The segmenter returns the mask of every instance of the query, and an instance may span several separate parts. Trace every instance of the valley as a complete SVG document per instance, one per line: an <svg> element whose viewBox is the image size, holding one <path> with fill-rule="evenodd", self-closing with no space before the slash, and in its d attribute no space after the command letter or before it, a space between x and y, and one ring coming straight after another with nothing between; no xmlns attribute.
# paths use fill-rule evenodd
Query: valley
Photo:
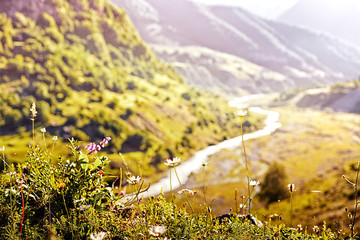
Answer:
<svg viewBox="0 0 360 240"><path fill-rule="evenodd" d="M251 170L250 175L252 180L260 180L260 186L256 187L256 194L254 195L252 213L264 221L269 221L270 216L282 216L282 220L274 219L275 223L281 223L290 224L290 205L289 198L267 205L258 197L267 169L276 162L284 167L286 175L283 180L285 185L292 183L297 187L293 199L294 213L292 222L294 227L299 225L310 230L316 225L321 226L325 220L327 225L333 229L342 229L349 232L349 223L348 212L354 211L354 194L352 186L343 179L343 175L355 182L356 173L355 167L360 159L360 143L359 139L360 129L360 116L356 114L328 112L310 109L303 109L290 106L284 106L269 109L280 112L280 122L282 127L269 136L247 141L245 144ZM234 192L236 188L238 193L238 203L241 203L241 195L246 195L246 174L243 162L244 155L242 148L238 148L234 151L225 150L211 156L206 167L206 193L207 203L216 215L227 213L235 210ZM185 187L198 190L197 202L204 205L203 182L203 172L192 175Z"/></svg>

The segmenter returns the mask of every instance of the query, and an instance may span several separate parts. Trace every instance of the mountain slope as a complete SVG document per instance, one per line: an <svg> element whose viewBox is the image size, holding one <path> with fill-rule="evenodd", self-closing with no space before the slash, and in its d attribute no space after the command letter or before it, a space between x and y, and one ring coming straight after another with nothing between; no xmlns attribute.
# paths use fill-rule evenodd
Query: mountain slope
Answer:
<svg viewBox="0 0 360 240"><path fill-rule="evenodd" d="M36 132L42 127L47 127L47 133L65 138L74 137L83 141L98 141L109 135L113 140L108 148L110 152L115 153L112 166L117 169L122 160L117 153L125 153L128 160L134 160L132 166L139 170L139 165L146 173L151 167L150 163L156 166L168 157L179 156L187 157L195 150L239 133L239 123L226 101L218 96L208 94L194 89L184 83L180 75L170 66L158 60L151 50L139 37L124 11L105 1L97 0L55 0L47 1L35 0L30 3L24 0L16 1L6 0L1 3L0 26L0 127L1 132L0 145L6 146L9 161L17 161L18 150L32 144L30 134L31 125L29 108L34 101L37 105Z"/></svg>
<svg viewBox="0 0 360 240"><path fill-rule="evenodd" d="M304 27L329 33L335 36L338 36L360 47L360 35L359 31L354 31L354 27L360 25L360 21L359 17L360 13L360 9L356 1L350 0L337 1L315 0L299 0L293 7L289 9L276 19L282 22L304 26Z"/></svg>
<svg viewBox="0 0 360 240"><path fill-rule="evenodd" d="M280 95L280 98L275 101L275 105L291 104L301 108L311 108L319 110L331 110L336 112L351 113L355 113L360 114L360 80L355 81L351 81L347 83L338 83L326 88L309 89L297 92L284 93Z"/></svg>
<svg viewBox="0 0 360 240"><path fill-rule="evenodd" d="M186 0L144 0L138 1L120 0L111 0L116 4L126 9L132 20L139 30L140 34L147 43L165 45L169 47L180 46L184 47L193 46L198 46L233 55L257 65L266 71L275 72L284 77L280 80L276 79L277 84L271 86L271 91L280 91L290 87L303 87L353 79L357 76L360 63L360 50L335 38L300 28L262 19L239 8L222 7L218 6L208 7L198 5ZM266 91L266 85L270 77L263 77L257 84L259 91ZM216 75L218 81L225 81L221 75ZM236 78L240 81L248 81L249 79ZM203 80L198 78L195 82L200 82ZM159 56L163 56L160 51Z"/></svg>

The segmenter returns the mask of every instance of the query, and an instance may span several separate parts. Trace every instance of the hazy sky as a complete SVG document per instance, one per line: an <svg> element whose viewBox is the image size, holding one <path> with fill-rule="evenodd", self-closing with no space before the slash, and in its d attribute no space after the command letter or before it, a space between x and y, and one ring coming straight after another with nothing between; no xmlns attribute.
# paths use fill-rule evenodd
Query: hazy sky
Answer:
<svg viewBox="0 0 360 240"><path fill-rule="evenodd" d="M269 18L274 18L276 17L284 11L294 5L298 0L193 0L194 2L198 2L203 4L214 5L223 5L240 6L252 12L264 17Z"/></svg>

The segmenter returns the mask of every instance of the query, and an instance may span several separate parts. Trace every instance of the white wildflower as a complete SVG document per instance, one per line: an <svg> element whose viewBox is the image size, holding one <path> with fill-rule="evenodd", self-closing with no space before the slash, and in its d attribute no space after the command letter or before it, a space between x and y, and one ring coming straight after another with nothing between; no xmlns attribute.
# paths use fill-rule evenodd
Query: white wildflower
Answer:
<svg viewBox="0 0 360 240"><path fill-rule="evenodd" d="M173 160L169 159L165 160L165 165L170 166L168 167L173 167L179 164L181 160L179 159L181 158L176 157L172 159Z"/></svg>
<svg viewBox="0 0 360 240"><path fill-rule="evenodd" d="M183 189L179 191L178 190L178 194L188 193L192 195L196 194L194 193L195 192L189 189Z"/></svg>
<svg viewBox="0 0 360 240"><path fill-rule="evenodd" d="M131 176L127 181L129 184L134 185L140 182L141 178L140 176L134 177L136 176Z"/></svg>
<svg viewBox="0 0 360 240"><path fill-rule="evenodd" d="M247 111L242 109L237 111L236 110L235 114L240 117L243 117L247 115Z"/></svg>
<svg viewBox="0 0 360 240"><path fill-rule="evenodd" d="M250 186L254 186L254 187L260 184L261 183L257 180L251 180L249 184Z"/></svg>
<svg viewBox="0 0 360 240"><path fill-rule="evenodd" d="M98 233L92 233L90 236L91 239L94 240L101 240L105 238L107 234L106 232L100 232Z"/></svg>
<svg viewBox="0 0 360 240"><path fill-rule="evenodd" d="M167 227L162 225L157 225L155 226L150 226L149 230L148 230L150 234L151 235L157 237L161 236L167 229Z"/></svg>

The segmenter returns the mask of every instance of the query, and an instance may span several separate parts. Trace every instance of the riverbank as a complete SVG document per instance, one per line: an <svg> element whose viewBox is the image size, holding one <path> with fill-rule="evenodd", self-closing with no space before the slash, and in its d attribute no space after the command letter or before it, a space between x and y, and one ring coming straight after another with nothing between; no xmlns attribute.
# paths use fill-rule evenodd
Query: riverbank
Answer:
<svg viewBox="0 0 360 240"><path fill-rule="evenodd" d="M205 148L197 152L188 160L184 162L180 165L176 167L176 170L181 183L186 184L191 174L199 172L202 168L202 164L207 162L210 156L222 150L226 149L233 150L242 144L241 136L239 136L234 138L226 140L218 144L211 146ZM258 138L269 135L282 125L278 122L279 117L279 113L272 111L266 110L259 107L250 107L249 111L259 114L267 115L265 122L265 127L257 131L250 133L244 134L244 141L252 139ZM171 175L169 171L169 173L157 183L151 185L147 191L142 194L142 197L148 197L152 196L157 195L161 192L168 192L171 190L170 185L170 174L171 176L172 189L176 189L180 187L180 184L175 173L173 169L171 169ZM228 105L239 108L244 106L240 98L235 101L230 101Z"/></svg>

